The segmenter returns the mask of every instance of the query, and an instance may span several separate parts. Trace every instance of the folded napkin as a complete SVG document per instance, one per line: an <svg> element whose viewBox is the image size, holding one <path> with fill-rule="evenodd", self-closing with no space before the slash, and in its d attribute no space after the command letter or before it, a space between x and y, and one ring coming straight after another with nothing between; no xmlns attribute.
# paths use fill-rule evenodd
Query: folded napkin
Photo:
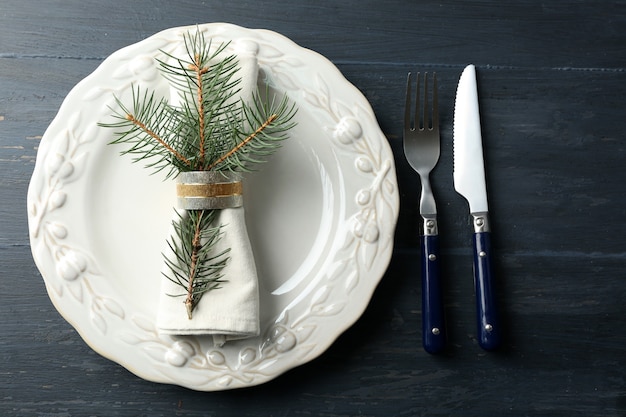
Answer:
<svg viewBox="0 0 626 417"><path fill-rule="evenodd" d="M222 225L222 235L215 248L215 253L221 253L224 249L231 248L228 254L229 260L223 270L223 282L218 289L206 292L202 297L193 311L193 317L189 320L184 303L185 296L171 297L185 291L166 277L172 277L172 272L164 264L157 318L157 327L160 333L175 335L212 335L215 345L220 346L228 341L256 336L260 333L258 281L255 263L245 223L244 207L220 209L214 226ZM241 99L249 103L257 86L258 66L256 54L257 46L249 41L233 45L238 59L240 68L238 75L242 80L237 100ZM169 259L175 259L171 249L167 244L163 254ZM179 215L186 216L186 210L177 209ZM173 227L169 236L176 237Z"/></svg>

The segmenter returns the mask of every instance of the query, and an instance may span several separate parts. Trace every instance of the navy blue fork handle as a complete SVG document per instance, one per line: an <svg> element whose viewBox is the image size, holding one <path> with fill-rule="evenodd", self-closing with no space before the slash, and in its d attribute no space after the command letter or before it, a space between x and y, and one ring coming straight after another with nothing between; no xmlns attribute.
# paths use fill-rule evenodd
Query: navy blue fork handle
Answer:
<svg viewBox="0 0 626 417"><path fill-rule="evenodd" d="M443 298L442 285L440 271L439 242L438 235L424 235L420 236L422 275L422 336L423 346L426 351L434 354L444 350L446 343L446 331Z"/></svg>

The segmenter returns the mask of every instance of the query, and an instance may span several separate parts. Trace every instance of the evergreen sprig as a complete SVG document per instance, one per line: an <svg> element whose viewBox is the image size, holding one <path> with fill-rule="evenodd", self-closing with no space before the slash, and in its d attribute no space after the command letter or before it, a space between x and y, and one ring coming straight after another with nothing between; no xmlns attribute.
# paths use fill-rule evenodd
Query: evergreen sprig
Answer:
<svg viewBox="0 0 626 417"><path fill-rule="evenodd" d="M168 167L167 177L175 176L182 171L220 170L249 171L250 167L275 151L286 137L286 132L294 126L295 107L285 96L281 101L268 97L269 87L264 97L258 91L252 95L252 104L236 99L241 80L235 76L239 69L235 54L219 59L228 44L221 44L214 52L199 31L194 36L188 35L184 36L188 56L180 59L166 53L171 62L159 60L161 71L179 93L179 105L172 104L165 98L157 99L154 92L142 91L138 86L132 90L133 104L129 107L116 98L117 107L112 109L116 122L101 125L117 129L117 139L112 142L131 145L122 153L135 154L134 162L146 161L146 166L160 171Z"/></svg>
<svg viewBox="0 0 626 417"><path fill-rule="evenodd" d="M268 86L264 92L255 91L250 104L239 99L241 79L237 77L239 67L236 55L223 56L229 43L222 43L215 49L198 29L195 34L187 34L183 36L187 56L181 58L164 52L166 59L158 60L161 72L178 94L173 103L164 98L157 98L155 91L145 91L137 87L132 87L132 102L129 106L116 97L116 106L111 109L114 122L99 125L115 129L116 139L110 143L127 145L122 154L131 154L134 162L143 162L155 172L166 171L166 179L185 171L251 171L254 164L262 162L278 148L294 124L295 106L285 97L279 100L272 96ZM220 287L223 281L222 271L228 260L228 249L214 255L213 248L224 232L221 225L213 226L217 216L216 210L191 210L173 222L175 234L168 243L175 257L164 261L173 275L167 278L183 288L185 292L171 296L186 296L185 303L189 319L203 294Z"/></svg>
<svg viewBox="0 0 626 417"><path fill-rule="evenodd" d="M178 221L174 223L174 230L177 238L167 242L175 256L174 260L165 257L166 264L173 275L163 274L167 279L186 289L186 294L182 293L174 296L186 296L185 301L188 317L192 318L192 312L204 293L219 288L223 280L222 271L228 260L227 254L231 250L225 249L218 253L214 253L215 246L221 237L222 226L212 226L217 214L216 210L190 210L186 216L180 215Z"/></svg>

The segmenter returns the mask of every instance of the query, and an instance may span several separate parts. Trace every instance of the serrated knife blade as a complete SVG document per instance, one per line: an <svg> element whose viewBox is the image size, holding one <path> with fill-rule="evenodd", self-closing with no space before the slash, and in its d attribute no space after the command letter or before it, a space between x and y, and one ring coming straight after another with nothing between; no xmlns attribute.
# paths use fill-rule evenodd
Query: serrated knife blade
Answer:
<svg viewBox="0 0 626 417"><path fill-rule="evenodd" d="M469 204L471 213L482 212L488 212L481 132L475 65L469 65L464 70L459 81L455 103L454 122L454 186L458 193L465 197Z"/></svg>
<svg viewBox="0 0 626 417"><path fill-rule="evenodd" d="M458 84L455 104L453 149L454 157L454 187L468 202L474 228L473 242L474 276L476 299L478 344L484 349L491 350L499 347L501 331L496 308L492 262L492 255L488 209L479 108L475 65L468 65L462 73Z"/></svg>

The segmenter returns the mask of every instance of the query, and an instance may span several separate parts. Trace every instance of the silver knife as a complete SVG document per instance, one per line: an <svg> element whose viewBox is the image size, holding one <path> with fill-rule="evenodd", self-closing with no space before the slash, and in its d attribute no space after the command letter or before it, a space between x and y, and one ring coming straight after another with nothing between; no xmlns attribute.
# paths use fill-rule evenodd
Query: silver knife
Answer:
<svg viewBox="0 0 626 417"><path fill-rule="evenodd" d="M454 184L456 191L468 201L474 229L473 242L475 296L476 298L478 343L483 349L490 350L497 348L500 343L501 330L496 309L494 286L494 276L491 261L492 256L488 210L478 98L475 65L468 65L464 70L458 83L454 115Z"/></svg>

